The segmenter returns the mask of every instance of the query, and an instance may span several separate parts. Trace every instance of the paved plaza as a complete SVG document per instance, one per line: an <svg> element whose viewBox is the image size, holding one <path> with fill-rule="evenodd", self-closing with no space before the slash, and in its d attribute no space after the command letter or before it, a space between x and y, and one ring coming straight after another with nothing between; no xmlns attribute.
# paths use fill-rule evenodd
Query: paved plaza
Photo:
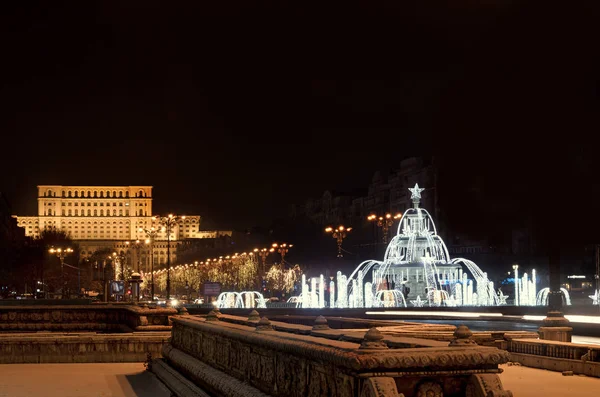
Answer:
<svg viewBox="0 0 600 397"><path fill-rule="evenodd" d="M96 363L92 364L14 364L0 365L0 397L167 397L171 396L167 388L151 374L145 371L142 363ZM500 376L505 388L512 391L516 397L534 396L553 397L562 397L575 393L578 397L597 396L600 389L600 379L582 376L564 376L558 372L515 366L502 365L504 372Z"/></svg>
<svg viewBox="0 0 600 397"><path fill-rule="evenodd" d="M152 374L145 371L143 363L91 363L89 364L10 364L0 365L0 397L170 397L169 390Z"/></svg>
<svg viewBox="0 0 600 397"><path fill-rule="evenodd" d="M504 388L512 391L515 397L534 397L538 396L549 397L562 397L571 395L575 395L579 397L587 397L598 396L600 388L600 378L596 378L576 375L572 376L563 376L561 372L557 372L520 366L510 366L505 364L500 366L505 371L500 376Z"/></svg>

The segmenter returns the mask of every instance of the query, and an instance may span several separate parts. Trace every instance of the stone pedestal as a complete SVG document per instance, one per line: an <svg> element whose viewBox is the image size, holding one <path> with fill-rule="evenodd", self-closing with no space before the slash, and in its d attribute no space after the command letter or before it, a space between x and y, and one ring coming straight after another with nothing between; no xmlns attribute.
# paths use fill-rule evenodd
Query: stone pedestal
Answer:
<svg viewBox="0 0 600 397"><path fill-rule="evenodd" d="M572 338L572 327L549 327L541 326L539 330L540 339L564 342L571 342Z"/></svg>
<svg viewBox="0 0 600 397"><path fill-rule="evenodd" d="M540 339L564 342L571 342L572 338L572 327L569 326L570 324L569 320L565 318L562 312L558 311L549 311L546 318L544 320L544 324L539 330Z"/></svg>

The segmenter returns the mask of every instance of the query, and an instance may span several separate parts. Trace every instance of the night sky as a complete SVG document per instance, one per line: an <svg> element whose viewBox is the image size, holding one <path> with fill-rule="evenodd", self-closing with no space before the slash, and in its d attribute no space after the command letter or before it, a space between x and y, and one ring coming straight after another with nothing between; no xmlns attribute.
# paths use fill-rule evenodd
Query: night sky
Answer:
<svg viewBox="0 0 600 397"><path fill-rule="evenodd" d="M7 194L17 215L34 215L37 184L90 185L154 185L155 211L203 215L207 227L240 228L269 224L274 217L286 213L291 205L322 194L325 189L345 190L366 187L375 170L397 167L406 156L436 154L456 168L457 179L463 173L480 175L492 191L510 190L514 185L533 183L546 188L539 191L548 210L574 196L569 181L573 177L581 190L595 177L598 133L599 80L597 2L531 2L505 1L232 2L84 1L5 4L0 17L2 57L0 189Z"/></svg>

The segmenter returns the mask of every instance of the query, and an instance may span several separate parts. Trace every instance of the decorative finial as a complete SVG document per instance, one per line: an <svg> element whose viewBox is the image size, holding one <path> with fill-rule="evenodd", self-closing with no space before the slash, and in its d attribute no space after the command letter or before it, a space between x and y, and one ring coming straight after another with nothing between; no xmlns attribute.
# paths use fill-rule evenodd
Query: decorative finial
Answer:
<svg viewBox="0 0 600 397"><path fill-rule="evenodd" d="M181 307L178 312L179 315L189 315L189 313L185 306L181 306Z"/></svg>
<svg viewBox="0 0 600 397"><path fill-rule="evenodd" d="M207 315L206 317L206 321L216 321L220 320L218 318L217 312L216 314L215 310L211 310Z"/></svg>
<svg viewBox="0 0 600 397"><path fill-rule="evenodd" d="M248 321L256 321L260 320L260 316L258 312L256 310L252 310L249 314Z"/></svg>
<svg viewBox="0 0 600 397"><path fill-rule="evenodd" d="M316 318L316 319L314 324L312 328L312 330L323 330L330 329L330 327L328 325L327 320L324 316L320 315Z"/></svg>
<svg viewBox="0 0 600 397"><path fill-rule="evenodd" d="M409 191L411 191L411 200L416 201L420 201L421 197L421 192L426 189L422 188L419 188L418 183L416 183L414 188L408 188Z"/></svg>
<svg viewBox="0 0 600 397"><path fill-rule="evenodd" d="M256 331L271 331L274 329L273 328L270 321L269 321L267 317L262 317L258 322L256 327Z"/></svg>
<svg viewBox="0 0 600 397"><path fill-rule="evenodd" d="M365 335L361 344L358 350L375 350L390 349L383 340L384 336L381 333L377 328L374 327L369 329Z"/></svg>
<svg viewBox="0 0 600 397"><path fill-rule="evenodd" d="M466 325L459 325L453 335L455 339L452 340L449 344L449 346L464 346L475 345L477 344L471 337L473 334Z"/></svg>

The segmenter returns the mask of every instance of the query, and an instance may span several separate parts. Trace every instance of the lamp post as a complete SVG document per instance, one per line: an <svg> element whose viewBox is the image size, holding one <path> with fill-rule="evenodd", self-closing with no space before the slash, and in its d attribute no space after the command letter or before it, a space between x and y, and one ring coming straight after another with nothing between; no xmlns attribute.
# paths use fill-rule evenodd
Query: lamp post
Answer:
<svg viewBox="0 0 600 397"><path fill-rule="evenodd" d="M260 248L255 248L253 251L256 256L260 257L261 262L261 269L259 278L259 282L258 289L262 288L262 282L265 276L266 268L266 259L269 254L270 250L266 248L258 249Z"/></svg>
<svg viewBox="0 0 600 397"><path fill-rule="evenodd" d="M136 254L136 259L137 267L136 271L132 273L131 278L132 280L130 284L135 287L136 294L136 301L139 302L140 295L139 286L141 281L140 278L140 254L141 248L143 243L139 239L131 241L126 241L125 243L128 248L130 247L134 249Z"/></svg>
<svg viewBox="0 0 600 397"><path fill-rule="evenodd" d="M263 276L266 268L266 259L269 254L269 249L265 248L260 249L256 247L253 251L255 254L261 258L261 277Z"/></svg>
<svg viewBox="0 0 600 397"><path fill-rule="evenodd" d="M154 302L154 271L153 267L154 263L153 258L153 244L156 237L159 232L156 228L152 227L148 228L140 228L139 231L144 233L147 238L144 242L149 245L150 249L151 279L151 302ZM157 218L153 217L152 219L153 221Z"/></svg>
<svg viewBox="0 0 600 397"><path fill-rule="evenodd" d="M64 248L66 249L58 248L50 248L49 251L52 254L54 254L60 259L61 267L62 290L61 295L64 300L66 296L65 292L67 282L66 281L64 270L64 258L69 254L73 252L74 251L70 248Z"/></svg>
<svg viewBox="0 0 600 397"><path fill-rule="evenodd" d="M160 217L158 218L158 222L163 225L163 231L165 231L167 235L167 271L166 292L166 296L167 306L170 299L170 287L171 289L170 280L170 268L171 264L170 255L170 249L171 233L174 227L178 225L181 221L185 219L185 216L180 216L169 214L168 216Z"/></svg>
<svg viewBox="0 0 600 397"><path fill-rule="evenodd" d="M293 247L293 244L281 243L283 244L273 243L272 246L272 252L276 250L281 256L281 264L283 265L285 262L285 256L291 247Z"/></svg>
<svg viewBox="0 0 600 397"><path fill-rule="evenodd" d="M374 214L368 216L367 219L369 221L376 221L376 225L382 228L383 232L383 243L387 245L388 239L388 234L389 228L393 225L396 220L401 218L403 214L399 213L393 215L389 213L386 213L385 216L380 216L378 217Z"/></svg>
<svg viewBox="0 0 600 397"><path fill-rule="evenodd" d="M338 253L337 257L340 258L344 257L343 256L342 251L342 244L343 240L347 237L347 233L351 232L352 228L345 228L342 224L335 229L331 227L327 227L325 230L326 233L332 233L333 238L336 239L338 248Z"/></svg>
<svg viewBox="0 0 600 397"><path fill-rule="evenodd" d="M116 252L113 252L112 255L113 261L119 265L119 269L113 269L115 270L114 279L118 281L119 280L124 280L124 262L125 256L124 254L120 254Z"/></svg>
<svg viewBox="0 0 600 397"><path fill-rule="evenodd" d="M518 270L519 266L520 265L516 264L512 266L512 267L514 271L515 292L514 294L515 306L519 306L519 289Z"/></svg>
<svg viewBox="0 0 600 397"><path fill-rule="evenodd" d="M143 243L138 239L139 240L127 241L125 243L128 248L130 247L134 249L136 253L136 256L137 268L136 270L139 274L140 270L140 251Z"/></svg>

